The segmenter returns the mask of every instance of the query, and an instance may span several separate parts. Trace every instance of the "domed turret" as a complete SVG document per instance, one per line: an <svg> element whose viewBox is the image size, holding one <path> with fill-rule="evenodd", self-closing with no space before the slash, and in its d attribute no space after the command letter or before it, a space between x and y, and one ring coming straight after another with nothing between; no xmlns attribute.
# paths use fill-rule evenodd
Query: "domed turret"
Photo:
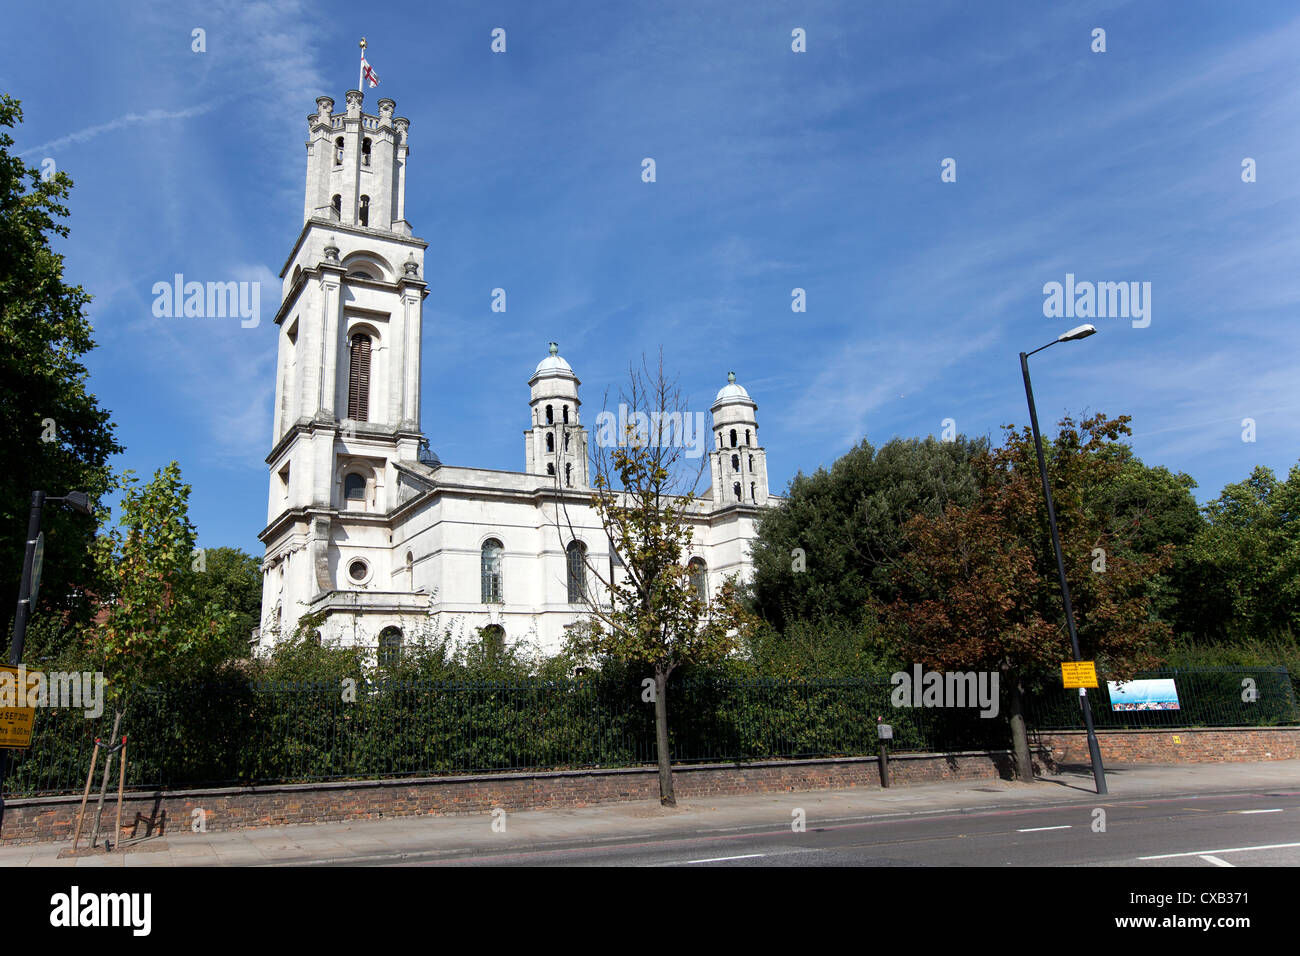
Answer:
<svg viewBox="0 0 1300 956"><path fill-rule="evenodd" d="M539 362L529 380L531 428L526 431L526 472L555 478L562 487L585 487L587 483L587 436L580 424L579 380L569 363L558 354L558 343L549 342L548 355Z"/></svg>
<svg viewBox="0 0 1300 956"><path fill-rule="evenodd" d="M712 486L715 503L720 506L743 504L755 506L765 504L768 494L765 455L757 440L756 404L744 387L736 383L735 372L729 372L726 385L719 390L712 406L714 440Z"/></svg>

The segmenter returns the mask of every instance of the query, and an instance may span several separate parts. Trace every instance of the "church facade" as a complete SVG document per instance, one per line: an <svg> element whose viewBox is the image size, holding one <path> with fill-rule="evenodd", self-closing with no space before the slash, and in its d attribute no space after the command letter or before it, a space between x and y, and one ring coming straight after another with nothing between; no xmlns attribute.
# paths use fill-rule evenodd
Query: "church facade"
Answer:
<svg viewBox="0 0 1300 956"><path fill-rule="evenodd" d="M282 270L282 301L275 317L278 341L275 402L263 560L262 626L253 640L263 652L291 633L303 615L318 615L321 641L393 650L429 631L451 630L468 639L510 643L525 640L550 653L561 647L566 628L583 618L591 567L612 568L615 557L591 502L589 433L583 422L579 378L553 342L530 376L521 472L507 472L441 463L430 450L420 425L422 305L426 296L425 241L415 236L405 214L409 121L396 115L393 99L379 99L377 115L363 113L363 93L353 90L342 113L324 96L310 116L303 225ZM758 443L757 405L731 375L711 407L710 488L697 502L690 568L698 586L713 593L730 574L747 579L757 519L770 502L764 449Z"/></svg>

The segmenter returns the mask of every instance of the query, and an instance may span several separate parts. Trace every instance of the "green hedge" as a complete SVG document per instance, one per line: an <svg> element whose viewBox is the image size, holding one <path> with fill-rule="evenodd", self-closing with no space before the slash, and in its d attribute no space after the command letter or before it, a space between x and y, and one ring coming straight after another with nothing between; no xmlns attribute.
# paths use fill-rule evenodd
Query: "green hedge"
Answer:
<svg viewBox="0 0 1300 956"><path fill-rule="evenodd" d="M128 706L122 729L129 737L128 783L135 789L552 768L636 765L655 762L653 704L643 701L640 674L613 670L580 680L511 677L499 680L395 680L358 684L350 701L347 682L226 682L160 688L138 695ZM998 717L984 720L973 710L892 708L888 676L812 681L744 680L726 672L695 672L669 682L671 748L676 762L873 754L877 747L877 717L894 726L893 751L937 751L1009 747L1005 687ZM1092 692L1098 727L1272 725L1300 721L1285 668L1221 668L1156 672L1148 676L1175 676L1183 703L1181 711L1112 713L1103 689ZM19 753L5 786L11 795L79 792L84 783L95 736L111 733L112 713L90 721L75 711L39 710L31 750ZM1079 725L1077 695L1052 688L1047 680L1026 701L1030 728L1046 730ZM1242 679L1255 680L1259 699L1241 701Z"/></svg>

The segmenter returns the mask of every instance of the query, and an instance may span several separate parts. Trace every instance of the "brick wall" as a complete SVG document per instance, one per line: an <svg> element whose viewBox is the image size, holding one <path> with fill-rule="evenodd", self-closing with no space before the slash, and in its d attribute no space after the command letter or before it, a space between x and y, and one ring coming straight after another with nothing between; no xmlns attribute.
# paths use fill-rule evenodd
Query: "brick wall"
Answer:
<svg viewBox="0 0 1300 956"><path fill-rule="evenodd" d="M1138 763L1157 764L1184 763L1208 763L1300 759L1300 727L1251 728L1106 730L1096 732L1104 764ZM1053 762L1059 764L1089 763L1086 733L1081 730L1037 733L1031 735L1031 743L1049 753Z"/></svg>
<svg viewBox="0 0 1300 956"><path fill-rule="evenodd" d="M124 838L189 829L201 809L209 831L412 815L487 813L498 806L509 811L550 808L572 808L610 802L658 799L658 777L654 766L625 769L486 774L426 778L203 789L155 793L128 793L123 808ZM754 793L880 786L879 768L874 756L725 764L685 765L674 768L674 790L681 799ZM890 786L947 780L999 779L1011 777L1011 757L1006 751L973 751L942 754L904 754L890 758ZM8 799L0 844L71 841L80 802L79 796ZM112 829L116 813L115 793L106 800L102 826ZM88 842L95 798L93 793L81 841Z"/></svg>
<svg viewBox="0 0 1300 956"><path fill-rule="evenodd" d="M209 831L399 816L487 813L498 806L508 811L580 807L603 803L658 798L657 771L653 766L623 769L512 773L206 789L128 794L123 812L125 838L188 829L201 809ZM1098 734L1104 760L1110 764L1247 761L1300 758L1300 727L1269 729L1158 730L1104 731ZM837 758L680 766L673 771L676 794L683 799L752 793L837 789L881 784L875 757ZM1011 778L1011 759L1008 751L970 751L941 754L901 754L890 758L891 786L940 781ZM80 796L7 799L1 844L71 840ZM1086 738L1081 730L1031 734L1037 771L1088 761ZM105 804L104 823L111 831L116 813L115 794ZM82 840L88 841L93 795Z"/></svg>

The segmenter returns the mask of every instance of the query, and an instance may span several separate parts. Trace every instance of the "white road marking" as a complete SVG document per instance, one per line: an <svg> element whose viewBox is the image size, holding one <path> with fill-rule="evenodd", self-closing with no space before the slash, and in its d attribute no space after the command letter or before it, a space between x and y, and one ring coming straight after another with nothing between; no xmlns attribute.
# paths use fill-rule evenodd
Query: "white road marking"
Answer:
<svg viewBox="0 0 1300 956"><path fill-rule="evenodd" d="M1199 851L1139 857L1140 860L1148 860L1219 854L1238 852L1300 847L1300 842L1290 843L1218 849L1206 851Z"/></svg>
<svg viewBox="0 0 1300 956"><path fill-rule="evenodd" d="M1265 809L1245 810L1237 811L1238 813L1243 814L1271 813L1276 812L1283 812L1283 808L1278 808L1274 809Z"/></svg>
<svg viewBox="0 0 1300 956"><path fill-rule="evenodd" d="M761 857L767 855L762 853L751 854L725 857L684 861L684 864L710 863Z"/></svg>
<svg viewBox="0 0 1300 956"><path fill-rule="evenodd" d="M1050 830L1069 829L1072 825L1062 825L1056 826L1034 828L1020 829L1017 832L1025 833L1046 831Z"/></svg>
<svg viewBox="0 0 1300 956"><path fill-rule="evenodd" d="M1224 867L1233 868L1234 865L1215 856L1207 854L1201 854L1200 858L1217 866Z"/></svg>

